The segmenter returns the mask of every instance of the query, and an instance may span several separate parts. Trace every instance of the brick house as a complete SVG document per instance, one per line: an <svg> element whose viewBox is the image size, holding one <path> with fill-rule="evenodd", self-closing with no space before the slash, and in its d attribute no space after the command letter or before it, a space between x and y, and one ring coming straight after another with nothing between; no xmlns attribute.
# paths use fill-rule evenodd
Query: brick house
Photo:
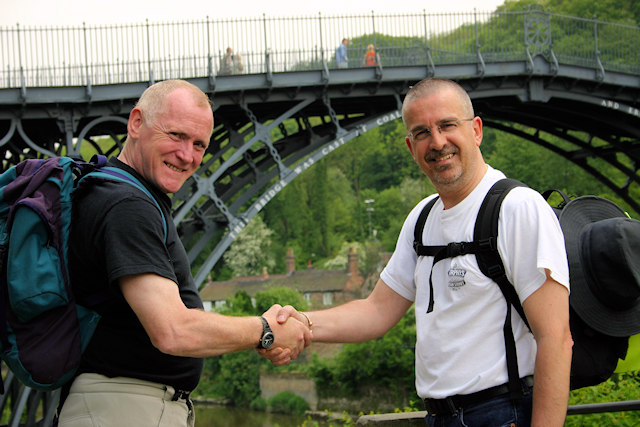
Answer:
<svg viewBox="0 0 640 427"><path fill-rule="evenodd" d="M209 281L200 292L206 310L210 311L224 306L227 299L232 297L239 291L245 291L252 299L257 292L277 287L284 287L295 289L300 292L305 300L309 302L312 308L322 308L340 304L354 299L363 297L365 279L360 273L358 267L358 257L355 248L351 248L348 254L347 268L343 270L319 270L308 264L307 270L296 270L294 252L289 248L286 258L286 274L269 275L265 266L262 275L256 276L235 277L230 280L213 282Z"/></svg>

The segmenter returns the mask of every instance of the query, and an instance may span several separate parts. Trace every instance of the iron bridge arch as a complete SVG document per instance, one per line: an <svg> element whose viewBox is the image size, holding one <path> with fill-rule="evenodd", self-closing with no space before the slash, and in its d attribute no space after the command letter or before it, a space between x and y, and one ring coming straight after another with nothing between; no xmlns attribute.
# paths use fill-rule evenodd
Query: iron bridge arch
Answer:
<svg viewBox="0 0 640 427"><path fill-rule="evenodd" d="M290 182L325 156L367 131L399 118L402 99L412 84L428 76L454 79L467 89L486 126L512 133L546 148L581 167L610 188L639 214L640 204L632 195L638 194L640 149L640 69L635 58L613 57L614 61L601 61L597 33L594 51L576 59L552 44L551 14L535 10L523 13L524 42L508 55L481 45L477 30L475 50L453 53L455 59L438 61L453 52L439 52L434 39L420 48L403 52L394 63L368 67L353 66L347 69L332 69L323 50L318 66L307 71L278 72L271 68L273 51L264 51L264 68L238 75L216 75L209 54L206 72L195 75L165 72L164 78L186 78L212 97L215 122L214 134L200 170L173 196L174 216L191 262L201 266L194 277L199 286L241 229ZM148 54L147 78L92 84L100 76L83 75L89 64L82 64L81 71L63 69L65 78L73 71L85 76L78 85L26 85L22 67L8 77L0 70L0 146L3 171L25 158L64 155L88 157L96 153L118 155L123 144L128 113L144 89L154 82L155 65ZM36 409L41 403L46 414L51 414L58 398L56 393L36 393L22 386L9 374L5 380L6 393L0 402L1 412L10 411L12 422L18 423L24 411L28 419L26 425L49 425L49 415L37 422ZM567 28L577 22L606 30L607 23L555 16ZM603 161L618 171L615 177L600 172ZM639 38L639 29L625 28L628 38ZM390 59L396 46L380 47ZM267 19L257 23L266 33ZM14 403L10 409L5 406L10 399ZM207 20L207 36L212 23ZM373 15L366 20L376 23ZM612 33L617 37L621 26ZM82 31L85 38L92 32Z"/></svg>
<svg viewBox="0 0 640 427"><path fill-rule="evenodd" d="M412 83L428 76L453 78L469 91L476 110L487 126L517 135L552 151L583 168L606 185L639 213L640 206L629 191L639 183L638 166L640 151L640 113L638 76L610 73L600 82L593 70L568 66L553 70L554 64L539 56L531 63L513 63L508 65L519 72L505 73L505 64L486 64L481 76L476 63L434 68L400 67L385 69L381 79L371 69L336 70L326 79L317 71L273 75L273 85L266 86L262 75L233 76L228 89L211 89L208 79L189 79L212 97L215 123L211 144L201 167L173 197L175 220L191 260L202 265L195 276L199 286L238 233L288 183L323 157L362 134L400 116L401 101ZM146 84L128 84L117 88L94 88L94 99L91 103L47 104L29 104L0 111L0 145L4 151L4 169L24 158L66 154L87 157L92 153L119 154L126 131L126 117ZM594 158L606 162L615 168L624 179L604 176L593 162ZM51 96L42 87L43 97Z"/></svg>
<svg viewBox="0 0 640 427"><path fill-rule="evenodd" d="M334 17L302 22L301 32L308 32L318 24L321 48L309 63L308 71L280 71L291 54L300 55L305 52L269 48L267 35L287 19L249 21L250 33L264 34L264 60L243 74L224 75L216 72L210 48L203 73L196 77L170 60L172 51L160 51L148 41L147 63L135 63L149 78L91 84L101 78L121 78L117 71L126 64L107 64L104 70L92 64L95 75L89 74L89 50L105 36L101 28L66 31L58 35L73 45L84 45L85 57L69 59L80 62L80 67L26 68L21 64L14 79L8 59L0 56L10 70L0 81L0 150L4 150L3 170L27 157L66 155L88 157L96 153L118 155L125 137L127 116L140 94L160 74L166 78L186 78L212 97L215 126L209 149L198 172L173 196L174 217L192 264L200 266L194 277L199 286L241 229L288 183L327 154L365 132L400 116L401 101L412 83L431 76L454 79L467 89L485 125L516 135L547 148L586 170L640 214L640 204L632 195L637 194L640 128L640 68L635 57L623 56L609 46L623 34L630 40L640 39L638 28L551 14L535 6L519 13L495 13L479 18L475 12L467 17L473 20L475 50L463 47L453 51L437 39L438 21L429 16L344 18ZM330 67L329 49L322 47L323 37L336 26L345 30L354 20L356 25L371 24L374 41L379 27L405 26L413 19L424 24L424 43L415 46L377 45L385 60L370 68L353 62L347 70ZM197 64L204 44L217 41L209 35L217 26L236 25L239 29L244 23L207 22L184 24L187 34L206 34L206 42L185 39L181 45L203 46L184 58ZM522 32L522 45L505 47L484 36L483 32L500 34L506 27ZM576 32L592 49L555 45L551 37L560 30ZM177 38L172 26L167 34L149 24L125 29L140 37ZM58 71L64 80L79 78L80 85L43 84L48 74L55 81ZM20 41L30 35L17 29L16 52L22 62ZM613 167L617 176L607 176L601 171L602 161ZM36 39L49 37L50 31L34 32ZM157 63L152 54L165 61Z"/></svg>

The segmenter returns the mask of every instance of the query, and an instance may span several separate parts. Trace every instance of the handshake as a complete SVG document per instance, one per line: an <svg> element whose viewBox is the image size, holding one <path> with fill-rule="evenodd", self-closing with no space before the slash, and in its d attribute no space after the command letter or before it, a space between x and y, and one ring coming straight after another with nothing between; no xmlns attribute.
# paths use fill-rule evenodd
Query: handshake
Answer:
<svg viewBox="0 0 640 427"><path fill-rule="evenodd" d="M274 343L267 349L257 349L258 353L272 362L276 366L287 364L292 360L296 359L303 349L310 345L312 341L312 333L311 329L312 323L308 316L303 313L298 311L290 305L283 307L278 304L275 304L262 315L267 321L274 335Z"/></svg>

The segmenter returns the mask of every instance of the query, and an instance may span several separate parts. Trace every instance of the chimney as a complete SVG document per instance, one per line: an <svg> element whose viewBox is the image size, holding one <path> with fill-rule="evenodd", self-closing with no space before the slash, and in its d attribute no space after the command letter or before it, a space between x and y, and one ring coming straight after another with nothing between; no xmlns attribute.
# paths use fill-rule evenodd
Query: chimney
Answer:
<svg viewBox="0 0 640 427"><path fill-rule="evenodd" d="M293 254L293 250L288 248L286 256L286 274L289 275L295 271L295 258Z"/></svg>
<svg viewBox="0 0 640 427"><path fill-rule="evenodd" d="M261 278L265 280L269 278L269 274L268 273L267 268L268 267L264 266L263 267Z"/></svg>
<svg viewBox="0 0 640 427"><path fill-rule="evenodd" d="M363 276L359 273L358 268L358 257L355 248L350 248L348 255L347 274L347 279L344 285L343 290L346 292L356 292L360 291L365 280Z"/></svg>
<svg viewBox="0 0 640 427"><path fill-rule="evenodd" d="M356 252L356 248L351 247L348 254L348 259L347 274L352 276L356 276L359 275L358 266L358 256Z"/></svg>

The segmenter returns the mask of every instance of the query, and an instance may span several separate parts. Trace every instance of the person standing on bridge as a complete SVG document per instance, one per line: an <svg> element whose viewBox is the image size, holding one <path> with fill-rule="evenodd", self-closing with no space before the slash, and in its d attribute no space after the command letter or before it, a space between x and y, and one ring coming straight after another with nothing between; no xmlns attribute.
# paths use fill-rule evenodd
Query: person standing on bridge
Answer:
<svg viewBox="0 0 640 427"><path fill-rule="evenodd" d="M348 39L344 38L339 46L336 50L335 55L335 62L337 68L348 68L348 61L347 51Z"/></svg>
<svg viewBox="0 0 640 427"><path fill-rule="evenodd" d="M313 326L313 340L320 342L361 342L382 336L397 323L415 301L416 307L416 387L427 408L426 422L430 426L562 426L566 415L569 391L569 377L573 343L569 326L569 272L562 231L553 210L540 194L530 188L518 187L508 193L502 204L499 220L498 246L508 278L514 285L531 327L532 335L518 314L513 314L512 321L520 376L519 397L512 400L507 387L508 378L503 327L508 305L497 284L482 273L473 254L444 259L434 264L431 256L418 257L413 247L415 226L422 207L436 195L422 200L408 215L399 236L396 248L373 291L366 299L356 300L325 310L301 314L289 305L281 310L277 319L282 322L292 316ZM406 143L414 160L434 185L439 195L423 231L422 239L425 245L445 245L450 242L472 241L476 216L487 192L504 174L485 163L480 148L483 135L483 122L474 113L470 98L461 86L452 81L432 78L421 81L410 89L403 102L402 115L407 132ZM276 364L288 363L288 352L276 348L259 352Z"/></svg>
<svg viewBox="0 0 640 427"><path fill-rule="evenodd" d="M219 75L225 75L238 74L243 71L243 66L241 56L238 54L234 54L232 47L228 47L225 54L220 62Z"/></svg>
<svg viewBox="0 0 640 427"><path fill-rule="evenodd" d="M199 382L204 358L242 350L280 345L294 358L311 340L307 325L297 321L279 324L275 318L279 306L274 306L261 316L233 317L203 311L203 305L191 274L189 261L171 217L171 202L167 194L177 192L199 166L208 148L213 128L213 115L209 99L199 88L183 80L170 80L154 84L146 89L129 115L125 145L118 157L109 159L108 164L131 174L140 180L156 200L168 221L164 221L154 201L138 189L128 184L109 180L92 185L76 196L69 254L72 284L79 299L88 298L100 303L95 310L102 316L84 354L77 376L69 387L60 415L59 426L194 426L194 414L189 395Z"/></svg>
<svg viewBox="0 0 640 427"><path fill-rule="evenodd" d="M367 50L363 58L362 65L368 66L375 66L379 65L379 58L377 53L373 44L369 44L367 48Z"/></svg>

